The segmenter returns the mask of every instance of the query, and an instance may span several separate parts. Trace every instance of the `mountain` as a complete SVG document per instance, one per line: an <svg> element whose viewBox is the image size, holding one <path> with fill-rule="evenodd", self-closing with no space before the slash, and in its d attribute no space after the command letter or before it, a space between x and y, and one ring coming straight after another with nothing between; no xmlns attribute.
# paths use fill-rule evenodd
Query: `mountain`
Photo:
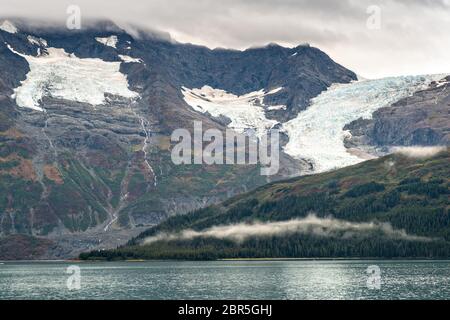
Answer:
<svg viewBox="0 0 450 320"><path fill-rule="evenodd" d="M80 255L84 259L198 259L292 257L298 258L315 257L447 257L450 253L450 149L441 148L429 149L408 148L387 156L335 171L270 184L211 207L199 210L188 215L173 217L141 234L127 245L116 250L92 252Z"/></svg>
<svg viewBox="0 0 450 320"><path fill-rule="evenodd" d="M402 131L416 135L429 137L428 145L448 144L448 82L441 81L446 75L429 75L358 81L355 73L336 63L326 53L308 45L287 48L274 44L242 51L209 48L175 42L167 35L134 28L127 31L108 21L94 21L79 31L27 21L0 19L0 239L2 246L20 257L24 244L41 243L36 251L27 252L23 257L66 258L87 250L113 248L171 216L182 214L217 203L270 182L290 177L323 172L355 164L384 154L398 141L384 137L394 135L399 122L405 121ZM276 176L261 176L259 165L175 165L171 160L171 135L176 129L185 128L192 132L194 121L202 121L203 128L232 129L241 133L253 130L260 133L276 127L282 132L280 170ZM405 112L410 97L422 94L425 100L414 102L414 112ZM429 113L419 111L433 101L435 94L438 102ZM413 145L423 140L405 137L400 145ZM388 117L392 107L398 110L398 117Z"/></svg>
<svg viewBox="0 0 450 320"><path fill-rule="evenodd" d="M183 91L208 86L221 89L237 96L254 91L266 92L282 87L276 94L262 94L264 108L284 104L286 109L270 111L273 118L287 119L306 108L309 100L336 82L347 83L356 79L355 74L334 62L320 50L305 45L292 49L274 45L241 51L204 48L188 44L180 44L143 31L133 36L108 21L96 22L82 30L72 31L56 27L38 27L26 21L3 21L0 32L0 235L6 237L18 234L42 237L57 244L49 256L68 257L75 251L98 247L113 247L169 216L184 213L219 201L266 183L257 166L175 166L170 159L170 136L175 129L184 128L192 131L194 121L202 121L204 128L226 129L224 121L194 110L185 100ZM301 162L284 155L284 175L301 170ZM252 108L263 108L252 103Z"/></svg>

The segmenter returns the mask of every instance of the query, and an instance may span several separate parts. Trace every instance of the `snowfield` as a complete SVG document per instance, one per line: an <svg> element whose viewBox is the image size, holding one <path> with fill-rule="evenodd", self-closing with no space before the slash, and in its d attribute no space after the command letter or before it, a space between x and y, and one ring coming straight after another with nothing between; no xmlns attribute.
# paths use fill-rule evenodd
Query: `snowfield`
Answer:
<svg viewBox="0 0 450 320"><path fill-rule="evenodd" d="M14 90L14 96L18 106L40 111L45 111L40 105L41 99L45 96L69 100L96 105L100 105L105 103L105 93L121 96L127 98L134 98L139 97L137 93L129 90L126 76L119 71L121 62L107 62L100 59L86 58L88 59L81 59L72 54L68 54L64 49L54 48L48 48L40 55L36 57L25 55L18 52L8 45L9 49L16 54L26 59L29 64L30 70L25 79L19 87Z"/></svg>
<svg viewBox="0 0 450 320"><path fill-rule="evenodd" d="M279 123L274 120L267 119L265 115L263 100L266 95L274 94L283 88L278 88L267 93L262 90L252 92L242 96L237 96L223 90L211 88L210 86L204 86L199 89L190 89L183 87L182 90L185 102L195 110L202 113L208 113L214 117L218 117L223 116L227 118L231 121L228 127L240 133L243 133L250 129L255 130L256 136L261 137L268 130ZM277 108L284 108L284 106L280 106Z"/></svg>
<svg viewBox="0 0 450 320"><path fill-rule="evenodd" d="M343 129L345 125L360 118L371 119L372 113L379 109L390 105L402 99L412 95L416 91L427 88L431 82L441 80L445 75L430 75L428 76L412 76L360 81L347 84L334 85L317 97L312 100L311 105L307 110L300 112L296 118L284 124L283 127L289 137L289 141L283 150L288 154L297 159L306 159L312 162L314 166L314 173L323 172L359 163L365 160L349 153L344 145L344 139L351 134Z"/></svg>

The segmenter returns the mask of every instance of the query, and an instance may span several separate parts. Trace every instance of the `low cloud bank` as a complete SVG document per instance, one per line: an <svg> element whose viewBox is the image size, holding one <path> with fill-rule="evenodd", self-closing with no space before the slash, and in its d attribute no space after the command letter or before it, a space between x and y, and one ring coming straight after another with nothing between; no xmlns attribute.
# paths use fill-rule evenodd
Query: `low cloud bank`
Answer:
<svg viewBox="0 0 450 320"><path fill-rule="evenodd" d="M398 153L412 158L427 158L432 157L442 152L446 151L447 147L445 146L432 146L428 147L420 146L415 146L413 147L395 147L392 149L394 153Z"/></svg>
<svg viewBox="0 0 450 320"><path fill-rule="evenodd" d="M324 237L331 237L345 239L356 237L367 237L374 233L379 233L385 237L391 239L414 241L432 241L433 239L425 237L410 235L403 230L394 229L389 223L368 222L360 223L356 223L330 218L320 218L314 215L310 215L305 218L278 222L265 222L245 223L222 226L215 226L201 231L197 231L189 229L176 233L162 233L149 237L144 240L143 244L150 244L159 241L186 240L191 240L197 238L213 238L241 242L251 238L262 237L281 236L297 234L313 235Z"/></svg>

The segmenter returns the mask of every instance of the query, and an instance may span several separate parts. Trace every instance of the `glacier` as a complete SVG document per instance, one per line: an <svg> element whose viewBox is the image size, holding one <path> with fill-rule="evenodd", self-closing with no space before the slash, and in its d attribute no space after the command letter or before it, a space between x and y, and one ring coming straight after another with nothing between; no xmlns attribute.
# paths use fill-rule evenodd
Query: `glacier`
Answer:
<svg viewBox="0 0 450 320"><path fill-rule="evenodd" d="M283 128L289 137L289 140L283 151L296 159L305 159L310 161L314 168L313 173L319 173L356 164L365 160L348 152L343 141L350 136L350 132L343 129L345 125L360 118L371 119L374 112L382 107L386 107L423 89L427 88L432 81L438 81L446 75L428 75L426 76L409 76L359 81L348 84L336 84L312 100L310 107L304 111L300 112L297 117L283 124Z"/></svg>
<svg viewBox="0 0 450 320"><path fill-rule="evenodd" d="M190 89L182 86L182 92L186 103L192 107L196 112L207 113L214 117L218 117L222 116L227 118L231 121L228 127L240 133L245 133L249 129L254 130L257 137L263 136L267 131L279 123L275 120L266 119L264 107L270 107L263 104L263 100L265 96L270 95L282 90L282 88L277 88L266 93L263 89L240 96L234 95L223 90L213 88L209 86L204 86L202 88ZM286 108L283 106L277 106L277 108Z"/></svg>
<svg viewBox="0 0 450 320"><path fill-rule="evenodd" d="M24 58L28 62L30 69L24 81L22 81L20 86L14 89L14 96L19 107L28 108L39 111L45 111L40 105L41 99L45 96L91 104L92 106L100 105L105 103L105 94L107 93L120 96L126 98L136 98L140 95L128 88L128 81L126 76L119 71L121 62L108 62L95 58L80 59L73 54L68 54L64 49L58 48L46 48L44 52L36 57L23 54L16 51L7 43L8 48L14 53Z"/></svg>
<svg viewBox="0 0 450 320"><path fill-rule="evenodd" d="M285 133L289 139L282 151L296 159L306 160L310 162L313 168L310 173L320 173L356 164L366 160L372 156L362 153L351 153L345 146L345 139L351 136L350 132L343 129L346 125L360 118L371 119L374 112L381 108L386 107L421 90L426 89L434 80L439 85L446 74L433 75L393 77L373 80L364 79L346 84L334 84L314 99L306 110L301 112L292 120L282 123L267 118L265 112L271 110L285 110L287 106L267 106L262 102L265 96L278 92L282 87L266 93L263 89L240 96L237 96L220 89L204 86L198 89L190 89L182 87L185 102L196 111L216 117L222 116L231 120L228 127L242 133L250 130L255 130L258 137L263 136L268 130L279 124L281 131Z"/></svg>

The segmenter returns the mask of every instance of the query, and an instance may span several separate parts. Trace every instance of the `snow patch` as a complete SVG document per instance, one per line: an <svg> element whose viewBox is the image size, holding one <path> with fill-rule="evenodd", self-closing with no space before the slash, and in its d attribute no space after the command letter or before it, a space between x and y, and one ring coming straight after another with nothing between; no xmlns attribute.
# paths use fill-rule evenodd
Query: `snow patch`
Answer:
<svg viewBox="0 0 450 320"><path fill-rule="evenodd" d="M4 31L9 33L14 34L18 33L18 29L16 28L14 24L7 20L6 20L0 25L0 29Z"/></svg>
<svg viewBox="0 0 450 320"><path fill-rule="evenodd" d="M252 129L256 131L256 136L261 137L270 129L279 123L274 120L267 119L265 115L263 100L265 96L276 93L283 88L277 88L267 93L263 90L253 92L240 96L235 95L219 89L215 89L209 86L204 86L199 89L189 89L183 86L182 91L185 102L196 111L203 113L208 113L214 117L218 117L223 116L229 118L231 122L228 127L240 133L244 133Z"/></svg>
<svg viewBox="0 0 450 320"><path fill-rule="evenodd" d="M39 38L32 36L28 36L27 39L28 40L30 44L40 46L47 47L48 45L47 41L41 38Z"/></svg>
<svg viewBox="0 0 450 320"><path fill-rule="evenodd" d="M449 81L445 78L440 80L437 82L436 88L441 88L439 87L448 86L446 85L450 84L450 81Z"/></svg>
<svg viewBox="0 0 450 320"><path fill-rule="evenodd" d="M133 58L129 56L125 55L118 55L121 60L126 63L142 63L143 61L142 59L138 58Z"/></svg>
<svg viewBox="0 0 450 320"><path fill-rule="evenodd" d="M126 75L120 73L120 62L107 62L100 59L93 58L81 59L72 54L68 54L64 49L56 48L46 48L46 54L36 57L30 56L17 52L7 43L9 49L16 54L26 59L29 64L30 70L25 79L18 88L14 90L14 96L18 106L40 111L45 111L40 106L40 101L44 96L63 99L96 105L100 105L105 103L105 93L121 96L127 98L134 98L138 97L138 93L129 90Z"/></svg>
<svg viewBox="0 0 450 320"><path fill-rule="evenodd" d="M118 42L118 37L114 35L113 35L109 37L96 37L95 40L102 44L106 46L110 46L111 47L116 48L116 46Z"/></svg>
<svg viewBox="0 0 450 320"><path fill-rule="evenodd" d="M276 105L272 106L269 106L268 105L267 110L271 111L278 110L286 110L287 108L287 106L283 105Z"/></svg>
<svg viewBox="0 0 450 320"><path fill-rule="evenodd" d="M419 90L427 88L431 82L441 79L443 75L432 75L428 76L417 76L399 77L364 81L334 85L317 97L312 100L311 105L307 110L300 112L296 118L282 125L289 137L289 141L283 150L296 159L307 159L313 163L315 173L327 171L355 164L365 160L349 153L344 144L345 138L350 136L350 132L343 129L345 125L360 118L371 119L373 112L409 96Z"/></svg>

